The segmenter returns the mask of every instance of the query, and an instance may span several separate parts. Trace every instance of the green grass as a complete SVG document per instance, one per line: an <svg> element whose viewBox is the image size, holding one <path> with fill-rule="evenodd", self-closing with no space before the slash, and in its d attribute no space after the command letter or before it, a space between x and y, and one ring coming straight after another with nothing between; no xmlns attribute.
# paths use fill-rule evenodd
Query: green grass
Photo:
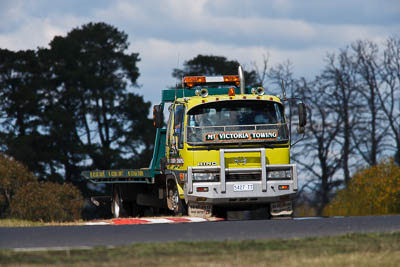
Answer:
<svg viewBox="0 0 400 267"><path fill-rule="evenodd" d="M144 243L135 245L112 248L99 247L87 250L78 249L55 251L42 251L20 252L8 250L0 250L0 266L41 266L45 265L74 266L129 266L133 265L146 266L380 266L398 266L400 259L400 232L389 233L349 234L344 236L282 240L203 242Z"/></svg>

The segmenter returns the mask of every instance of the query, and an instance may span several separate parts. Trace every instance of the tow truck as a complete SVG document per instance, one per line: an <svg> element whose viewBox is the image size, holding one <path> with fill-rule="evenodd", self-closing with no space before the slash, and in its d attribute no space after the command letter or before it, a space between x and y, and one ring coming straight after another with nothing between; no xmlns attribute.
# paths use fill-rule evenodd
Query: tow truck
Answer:
<svg viewBox="0 0 400 267"><path fill-rule="evenodd" d="M268 216L293 216L293 204L298 188L298 179L296 165L290 162L291 134L292 124L297 124L297 132L303 134L306 123L306 105L299 99L288 99L284 88L282 98L267 94L262 87L253 88L245 86L244 71L239 65L238 74L212 77L206 76L191 76L182 78L182 88L168 89L162 91L162 100L160 104L153 107L153 117L156 134L153 156L149 168L114 170L93 170L81 172L83 177L95 184L112 184L111 210L114 217L129 216L142 216L147 209L155 211L168 210L177 215L186 215L205 218L213 216L225 216L228 210L249 210L267 207ZM298 121L293 114L289 120L285 114L284 103L294 101L298 109L289 113L298 115ZM166 126L164 120L164 107L168 105L169 116Z"/></svg>

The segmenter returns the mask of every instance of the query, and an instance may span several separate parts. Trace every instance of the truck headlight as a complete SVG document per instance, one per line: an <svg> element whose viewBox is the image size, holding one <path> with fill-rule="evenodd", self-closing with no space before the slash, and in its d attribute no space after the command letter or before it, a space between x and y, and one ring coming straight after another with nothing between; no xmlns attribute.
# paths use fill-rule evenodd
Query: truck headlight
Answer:
<svg viewBox="0 0 400 267"><path fill-rule="evenodd" d="M290 170L272 170L267 172L267 179L288 180L292 179L292 171Z"/></svg>
<svg viewBox="0 0 400 267"><path fill-rule="evenodd" d="M212 173L193 173L193 180L196 181L215 181L216 177L216 174Z"/></svg>

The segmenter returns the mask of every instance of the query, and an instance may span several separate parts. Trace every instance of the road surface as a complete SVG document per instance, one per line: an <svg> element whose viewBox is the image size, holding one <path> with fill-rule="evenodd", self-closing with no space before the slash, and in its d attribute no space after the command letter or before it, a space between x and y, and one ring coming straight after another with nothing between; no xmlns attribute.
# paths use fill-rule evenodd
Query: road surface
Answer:
<svg viewBox="0 0 400 267"><path fill-rule="evenodd" d="M287 239L298 237L311 237L366 232L387 232L400 231L400 215L393 216L376 216L329 218L316 218L285 220L250 220L189 223L159 224L131 225L63 226L29 227L0 227L0 248L23 249L63 248L103 246L114 246L145 242L186 241L225 240L249 240L282 238Z"/></svg>

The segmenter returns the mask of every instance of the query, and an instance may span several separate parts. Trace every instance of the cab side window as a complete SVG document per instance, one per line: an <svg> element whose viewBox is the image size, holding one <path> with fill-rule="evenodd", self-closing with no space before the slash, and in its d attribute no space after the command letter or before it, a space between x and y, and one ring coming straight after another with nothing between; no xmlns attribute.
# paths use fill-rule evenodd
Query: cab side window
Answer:
<svg viewBox="0 0 400 267"><path fill-rule="evenodd" d="M184 117L185 109L184 105L177 105L175 106L174 121L174 130L173 135L176 136L177 136L178 142L178 146L179 148L183 148L183 141L184 121Z"/></svg>
<svg viewBox="0 0 400 267"><path fill-rule="evenodd" d="M167 131L167 146L171 146L171 133L172 129L173 115L173 108L172 104L169 108L169 115Z"/></svg>

